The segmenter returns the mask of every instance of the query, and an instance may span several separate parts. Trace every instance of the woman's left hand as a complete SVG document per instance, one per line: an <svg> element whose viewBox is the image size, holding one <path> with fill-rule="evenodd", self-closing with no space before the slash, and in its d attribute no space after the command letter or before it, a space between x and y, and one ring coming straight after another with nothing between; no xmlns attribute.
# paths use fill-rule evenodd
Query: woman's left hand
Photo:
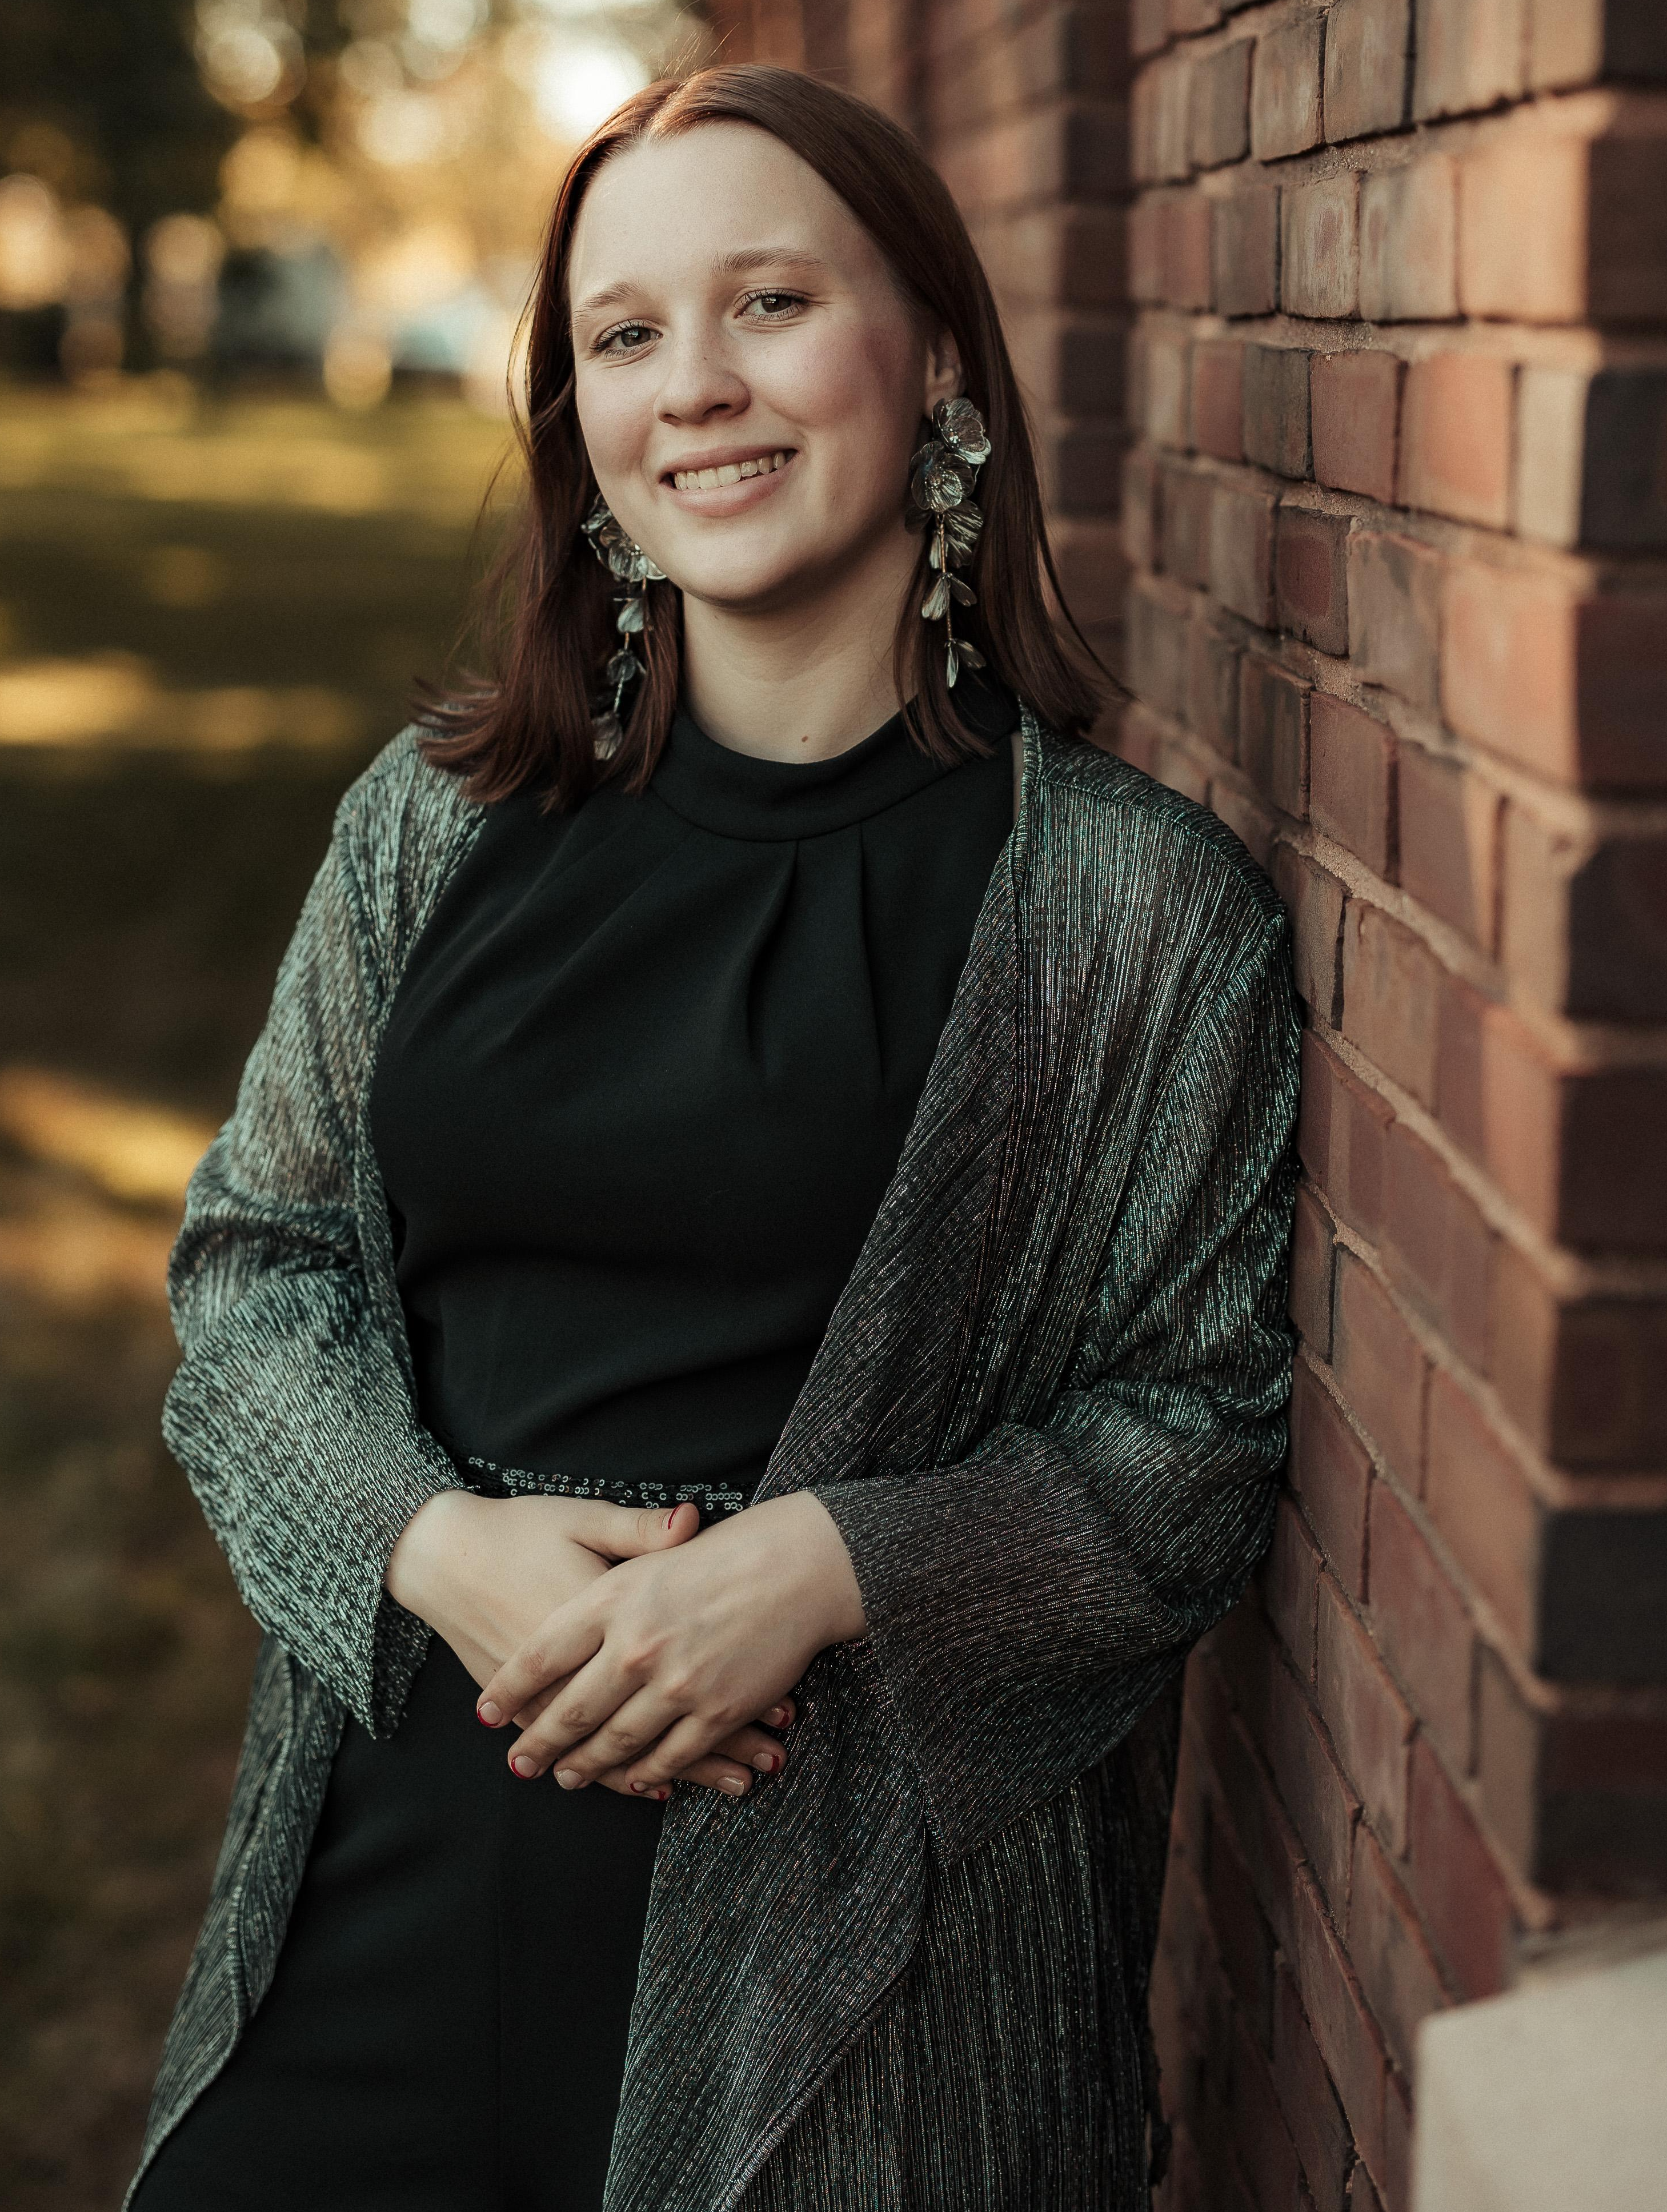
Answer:
<svg viewBox="0 0 1667 2212"><path fill-rule="evenodd" d="M500 1727L554 1684L562 1686L517 1739L508 1763L525 1779L554 1768L561 1786L577 1789L618 1768L641 1795L665 1787L739 1727L785 1697L819 1650L865 1634L867 1621L848 1552L830 1515L811 1492L769 1499L707 1529L678 1548L623 1562L557 1608L487 1683L476 1709L485 1725Z"/></svg>

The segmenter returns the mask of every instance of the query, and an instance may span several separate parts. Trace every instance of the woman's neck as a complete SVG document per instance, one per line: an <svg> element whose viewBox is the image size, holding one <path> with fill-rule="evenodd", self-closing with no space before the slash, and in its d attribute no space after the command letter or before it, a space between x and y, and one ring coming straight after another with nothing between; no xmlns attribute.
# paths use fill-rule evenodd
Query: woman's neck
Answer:
<svg viewBox="0 0 1667 2212"><path fill-rule="evenodd" d="M781 761L807 762L832 757L861 742L897 713L902 703L892 675L892 644L897 614L918 555L918 543L900 529L844 571L836 584L793 607L767 611L740 610L684 598L683 674L684 703L703 730L715 741L745 755Z"/></svg>

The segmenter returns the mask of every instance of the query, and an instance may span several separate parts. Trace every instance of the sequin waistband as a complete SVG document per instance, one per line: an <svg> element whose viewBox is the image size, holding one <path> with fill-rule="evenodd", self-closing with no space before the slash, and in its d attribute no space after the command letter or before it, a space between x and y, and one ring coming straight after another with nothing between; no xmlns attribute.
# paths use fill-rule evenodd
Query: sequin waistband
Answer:
<svg viewBox="0 0 1667 2212"><path fill-rule="evenodd" d="M669 1510L684 1501L697 1504L704 1522L728 1516L744 1510L749 1493L738 1486L698 1480L667 1482L579 1478L507 1466L471 1455L464 1462L468 1471L484 1480L470 1485L491 1493L511 1496L550 1495L579 1498L597 1498L628 1508Z"/></svg>

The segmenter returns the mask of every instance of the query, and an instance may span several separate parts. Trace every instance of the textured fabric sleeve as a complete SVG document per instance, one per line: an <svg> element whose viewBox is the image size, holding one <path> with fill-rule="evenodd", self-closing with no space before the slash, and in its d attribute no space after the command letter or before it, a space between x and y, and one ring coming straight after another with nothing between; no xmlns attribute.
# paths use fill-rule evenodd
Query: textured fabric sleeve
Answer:
<svg viewBox="0 0 1667 2212"><path fill-rule="evenodd" d="M368 915L354 859L356 815L374 795L374 772L342 802L333 836L280 969L269 1018L244 1071L234 1110L193 1176L168 1274L175 1328L185 1354L164 1404L163 1434L190 1480L253 1617L375 1734L392 1727L427 1644L428 1630L382 1589L392 1544L418 1506L459 1480L442 1447L418 1424L401 1353L370 1297L355 1199L355 1159L381 988L376 930Z"/></svg>
<svg viewBox="0 0 1667 2212"><path fill-rule="evenodd" d="M1043 1425L995 1426L964 1460L907 1479L879 1476L816 1486L849 1547L900 1747L920 1770L934 1841L949 1856L968 1849L1101 1759L1133 1725L1206 1629L1236 1601L1269 1540L1283 1451L1293 1343L1286 1316L1298 1038L1285 924L1276 917L1238 963L1178 1050L1144 1129L1062 1391Z"/></svg>

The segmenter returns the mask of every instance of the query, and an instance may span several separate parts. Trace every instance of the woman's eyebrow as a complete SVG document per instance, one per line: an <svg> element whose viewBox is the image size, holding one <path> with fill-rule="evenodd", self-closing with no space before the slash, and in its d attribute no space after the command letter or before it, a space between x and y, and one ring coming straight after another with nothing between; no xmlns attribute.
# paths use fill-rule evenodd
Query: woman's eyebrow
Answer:
<svg viewBox="0 0 1667 2212"><path fill-rule="evenodd" d="M761 267L794 269L807 272L824 272L825 265L818 258L799 248L788 246L764 246L737 249L719 258L712 266L719 275L744 274ZM639 281L627 278L593 291L575 305L572 313L575 319L593 313L627 300L642 289Z"/></svg>

